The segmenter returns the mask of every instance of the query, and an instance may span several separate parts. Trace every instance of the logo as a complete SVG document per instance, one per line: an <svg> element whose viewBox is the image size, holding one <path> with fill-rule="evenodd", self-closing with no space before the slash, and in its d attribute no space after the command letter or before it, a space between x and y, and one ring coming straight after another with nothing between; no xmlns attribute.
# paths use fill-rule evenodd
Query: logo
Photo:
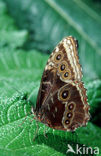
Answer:
<svg viewBox="0 0 101 156"><path fill-rule="evenodd" d="M72 152L70 153L79 154L99 154L99 148L97 147L91 148L93 147L88 147L84 145L80 147L80 145L78 144L76 144L76 148L74 150L74 146L73 148L69 143L67 146L67 148L68 148L66 152L66 154Z"/></svg>

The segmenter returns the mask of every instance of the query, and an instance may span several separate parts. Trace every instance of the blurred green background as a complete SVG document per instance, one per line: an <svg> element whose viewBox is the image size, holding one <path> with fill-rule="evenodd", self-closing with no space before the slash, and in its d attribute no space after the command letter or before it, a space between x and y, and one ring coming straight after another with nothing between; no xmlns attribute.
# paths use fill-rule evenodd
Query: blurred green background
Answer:
<svg viewBox="0 0 101 156"><path fill-rule="evenodd" d="M79 144L81 148L84 145L88 147L91 146L94 150L94 147L98 147L101 153L101 1L99 0L4 0L6 1L0 0L0 156L45 156L43 155L52 156L58 156L73 155L72 153L66 154L68 142L75 149L76 144ZM91 109L90 108L91 118L87 126L77 129L76 134L72 134L71 132L66 132L47 128L47 132L48 138L46 139L43 134L45 127L46 126L39 122L39 127L38 137L33 141L36 128L36 120L31 121L34 116L30 114L31 103L30 105L29 98L35 106L38 91L43 70L49 56L56 44L64 37L69 35L74 36L79 42L79 52L80 62L82 66L84 75L83 79L87 90L88 99Z"/></svg>

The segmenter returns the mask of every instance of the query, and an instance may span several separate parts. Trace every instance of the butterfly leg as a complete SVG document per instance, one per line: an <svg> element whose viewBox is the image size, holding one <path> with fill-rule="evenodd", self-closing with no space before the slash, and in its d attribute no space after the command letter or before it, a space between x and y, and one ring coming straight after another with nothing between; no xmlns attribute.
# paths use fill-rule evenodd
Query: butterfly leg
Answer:
<svg viewBox="0 0 101 156"><path fill-rule="evenodd" d="M38 122L37 120L36 123L36 127L35 134L33 140L34 142L36 138L37 138L38 134L39 127Z"/></svg>
<svg viewBox="0 0 101 156"><path fill-rule="evenodd" d="M28 113L27 113L23 121L21 121L23 122L18 125L20 128L25 122L27 118L28 114L31 115Z"/></svg>
<svg viewBox="0 0 101 156"><path fill-rule="evenodd" d="M44 137L47 138L48 138L47 133L47 127L45 125L44 132Z"/></svg>

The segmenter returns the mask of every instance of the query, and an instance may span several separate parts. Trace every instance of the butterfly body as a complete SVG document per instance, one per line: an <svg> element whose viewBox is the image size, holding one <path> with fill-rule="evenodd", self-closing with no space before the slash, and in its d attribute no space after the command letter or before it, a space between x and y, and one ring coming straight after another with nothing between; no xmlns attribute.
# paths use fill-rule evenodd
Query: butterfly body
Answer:
<svg viewBox="0 0 101 156"><path fill-rule="evenodd" d="M87 101L86 90L84 87L82 80L82 76L81 65L80 67L77 51L77 46L78 48L77 42L74 38L70 36L63 39L56 47L50 56L44 70L41 82L37 100L36 108L34 111L34 113L39 121L54 129L64 130L69 131L73 131L77 128L83 126L87 125L86 124L89 119L89 106Z"/></svg>

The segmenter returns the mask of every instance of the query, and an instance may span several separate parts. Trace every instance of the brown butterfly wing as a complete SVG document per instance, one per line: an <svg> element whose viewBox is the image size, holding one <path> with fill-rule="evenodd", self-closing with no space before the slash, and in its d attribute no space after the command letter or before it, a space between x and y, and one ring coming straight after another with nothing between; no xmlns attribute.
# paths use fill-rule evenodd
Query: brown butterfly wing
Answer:
<svg viewBox="0 0 101 156"><path fill-rule="evenodd" d="M42 105L43 115L43 122L49 126L55 129L65 130L72 131L81 126L87 125L86 124L86 123L89 119L89 113L88 111L89 107L87 103L86 96L86 92L83 86L82 82L74 82L66 84L65 85L58 89L49 96L45 105Z"/></svg>
<svg viewBox="0 0 101 156"><path fill-rule="evenodd" d="M63 39L56 47L50 56L50 58L48 60L47 64L45 68L45 71L50 70L56 70L57 68L57 74L60 75L61 79L64 81L65 81L64 76L65 73L68 72L68 80L66 76L66 81L69 80L80 80L81 82L82 76L81 67L79 63L79 60L77 52L77 41L72 37L67 37Z"/></svg>
<svg viewBox="0 0 101 156"><path fill-rule="evenodd" d="M40 88L37 101L36 110L36 114L40 116L40 121L45 123L49 125L51 127L53 127L57 129L66 129L66 128L63 124L63 117L65 112L66 112L65 108L67 104L62 104L63 102L61 99L60 101L58 96L54 94L58 94L58 90L66 85L72 85L76 83L76 82L82 86L80 89L84 91L83 92L82 96L85 96L85 100L86 98L87 100L85 90L81 81L82 75L81 69L77 53L77 42L71 37L67 37L61 41L52 53L48 61L43 74L40 86ZM53 124L55 115L53 110L56 110L57 112L57 116L55 120L55 125ZM81 95L78 90L76 91L75 89L75 94L79 94L78 101L81 97ZM83 119L85 119L85 112L83 112ZM71 86L71 88L70 92L73 92L72 89L73 86ZM82 108L84 103L82 101ZM75 87L77 90L77 86L75 86ZM87 106L89 105L87 104L86 104ZM76 107L76 102L75 105ZM56 121L57 119L57 123Z"/></svg>
<svg viewBox="0 0 101 156"><path fill-rule="evenodd" d="M76 40L75 40L71 37L66 37L68 38L64 38L56 47L53 51L49 58L44 71L43 74L40 86L40 88L37 101L37 110L39 109L44 102L48 95L50 94L51 90L54 86L55 84L56 88L58 86L57 82L60 78L62 80L61 83L64 84L63 82L66 82L66 84L68 80L72 80L76 79L81 80L82 76L81 70L77 53L77 45ZM79 71L78 76L76 72L76 71ZM72 53L73 51L74 55L72 57ZM57 76L59 76L59 78L57 81ZM74 62L76 63L73 63Z"/></svg>

